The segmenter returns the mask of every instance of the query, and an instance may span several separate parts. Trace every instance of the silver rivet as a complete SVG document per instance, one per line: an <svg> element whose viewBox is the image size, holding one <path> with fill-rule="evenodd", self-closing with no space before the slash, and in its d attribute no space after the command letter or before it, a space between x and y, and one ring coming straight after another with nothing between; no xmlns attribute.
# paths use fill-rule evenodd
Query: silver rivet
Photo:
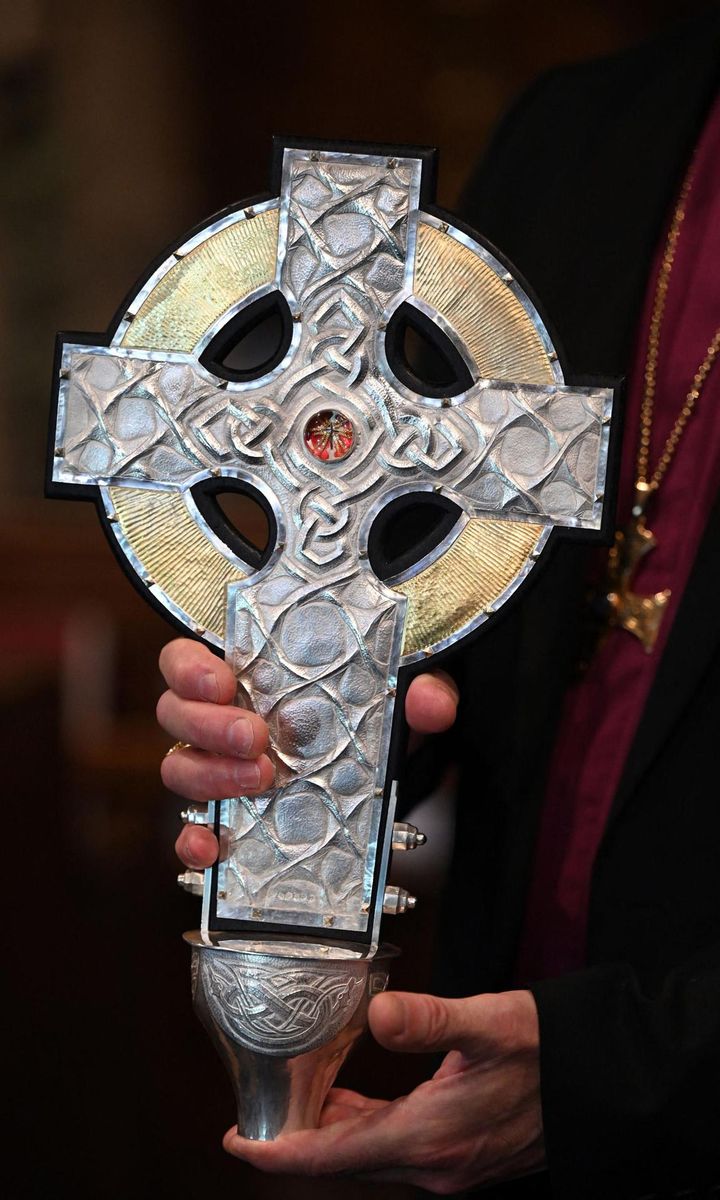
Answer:
<svg viewBox="0 0 720 1200"><path fill-rule="evenodd" d="M257 215L253 207L250 207L244 210L244 215L247 219L251 219Z"/></svg>

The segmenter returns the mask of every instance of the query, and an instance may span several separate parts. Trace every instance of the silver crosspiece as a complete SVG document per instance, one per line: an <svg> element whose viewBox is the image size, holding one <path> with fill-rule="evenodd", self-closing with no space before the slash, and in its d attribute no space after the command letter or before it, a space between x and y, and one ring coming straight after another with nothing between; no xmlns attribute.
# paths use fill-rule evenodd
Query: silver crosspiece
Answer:
<svg viewBox="0 0 720 1200"><path fill-rule="evenodd" d="M454 337L474 381L463 394L443 399L417 394L393 375L386 353L385 330L392 314L403 301L412 304L422 160L290 149L284 155L275 283L293 316L293 335L285 359L264 377L242 384L215 378L192 353L66 343L63 348L54 476L61 483L185 491L211 476L241 479L262 493L274 513L278 535L265 566L228 588L225 647L245 700L269 722L276 768L276 785L264 795L222 801L223 859L206 891L205 917L227 922L368 934L382 904L386 860L389 781L386 767L407 599L374 576L367 555L370 526L384 506L407 491L440 491L472 517L597 530L601 524L611 389L481 378L462 342Z"/></svg>

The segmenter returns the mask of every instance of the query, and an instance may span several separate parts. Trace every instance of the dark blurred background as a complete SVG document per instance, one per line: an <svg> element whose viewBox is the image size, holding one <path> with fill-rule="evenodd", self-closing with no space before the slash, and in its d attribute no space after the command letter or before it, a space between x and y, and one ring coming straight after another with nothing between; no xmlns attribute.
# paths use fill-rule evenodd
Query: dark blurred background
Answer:
<svg viewBox="0 0 720 1200"><path fill-rule="evenodd" d="M440 149L439 202L450 209L500 114L532 79L554 65L614 52L709 6L668 0L415 0L411 2L252 4L236 0L1 0L0 5L0 338L0 470L2 591L0 595L0 733L5 812L5 871L12 877L5 1038L12 1058L5 1091L10 1111L3 1125L13 1179L3 1189L7 1197L194 1197L231 1188L246 1197L281 1197L289 1183L260 1177L222 1154L219 1137L233 1119L230 1087L190 1008L188 960L179 934L199 921L199 903L176 889L173 845L180 803L162 790L157 765L168 741L154 727L153 706L161 687L155 659L170 630L127 584L104 541L93 505L44 501L42 489L53 340L56 329L102 330L136 277L166 244L216 209L266 189L272 133L437 145ZM433 836L407 877L422 899L416 911L385 930L405 947L394 984L419 989L427 986L434 909L448 843L449 789L422 814ZM389 1063L388 1057L367 1045L346 1068L343 1081L376 1094L396 1095L422 1077L423 1062ZM402 1197L415 1192L343 1182L293 1183L295 1197Z"/></svg>

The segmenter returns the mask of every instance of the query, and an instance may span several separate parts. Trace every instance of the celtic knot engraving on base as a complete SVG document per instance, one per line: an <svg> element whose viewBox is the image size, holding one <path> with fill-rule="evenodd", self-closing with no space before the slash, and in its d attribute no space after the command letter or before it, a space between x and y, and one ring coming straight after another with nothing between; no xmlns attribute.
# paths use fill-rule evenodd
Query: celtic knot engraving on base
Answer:
<svg viewBox="0 0 720 1200"><path fill-rule="evenodd" d="M199 962L199 977L211 1015L226 1035L248 1048L272 1055L294 1056L311 1051L331 1040L349 1023L361 1000L368 981L368 965L365 961L332 963L240 955L215 951L194 953Z"/></svg>

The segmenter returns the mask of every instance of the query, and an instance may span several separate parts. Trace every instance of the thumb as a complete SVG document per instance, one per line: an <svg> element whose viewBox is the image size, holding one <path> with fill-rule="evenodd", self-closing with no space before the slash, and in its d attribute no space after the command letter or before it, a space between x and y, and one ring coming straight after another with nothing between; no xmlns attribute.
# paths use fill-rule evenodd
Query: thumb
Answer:
<svg viewBox="0 0 720 1200"><path fill-rule="evenodd" d="M492 1010L493 996L477 996L466 999L447 999L427 994L388 992L376 996L370 1005L369 1024L374 1037L385 1048L397 1051L414 1052L448 1051L454 1048L472 1054L495 1047L496 1039L493 1033Z"/></svg>

